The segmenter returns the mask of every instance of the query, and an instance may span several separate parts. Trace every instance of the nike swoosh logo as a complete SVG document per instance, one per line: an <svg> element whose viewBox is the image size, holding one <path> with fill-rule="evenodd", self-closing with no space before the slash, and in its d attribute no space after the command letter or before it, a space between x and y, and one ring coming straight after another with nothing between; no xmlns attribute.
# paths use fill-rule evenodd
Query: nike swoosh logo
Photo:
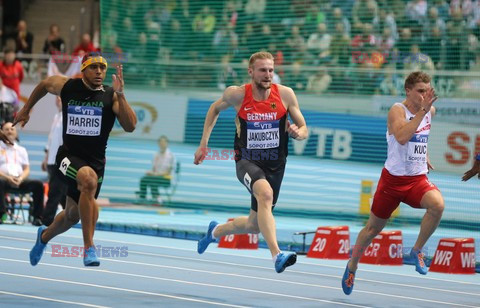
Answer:
<svg viewBox="0 0 480 308"><path fill-rule="evenodd" d="M249 107L251 108L244 107L244 110L247 111L251 110L253 107Z"/></svg>

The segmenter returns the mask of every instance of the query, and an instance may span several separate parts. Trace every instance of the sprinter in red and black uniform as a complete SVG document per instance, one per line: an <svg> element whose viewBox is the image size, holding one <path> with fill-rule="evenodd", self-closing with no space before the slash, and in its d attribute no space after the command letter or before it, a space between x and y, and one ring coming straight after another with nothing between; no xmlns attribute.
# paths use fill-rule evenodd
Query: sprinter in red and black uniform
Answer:
<svg viewBox="0 0 480 308"><path fill-rule="evenodd" d="M15 123L19 123L23 126L28 122L30 113L35 104L48 93L61 96L63 117L63 145L59 148L56 159L57 171L61 173L68 185L66 209L56 216L52 224L47 229L44 225L38 229L36 242L30 253L30 263L35 266L39 261L46 247L47 242L57 235L67 231L81 219L85 251L83 253L85 266L98 266L100 262L97 257L93 240L93 236L98 215L98 205L96 201L102 183L105 164L105 153L110 132L117 118L124 131L131 132L135 129L137 119L135 113L126 100L123 92L124 84L121 65L117 67L117 74L113 76L113 87L103 85L107 68L107 60L97 53L85 55L82 61L82 78L71 79L63 76L51 76L40 82L34 90L23 108L17 115Z"/></svg>
<svg viewBox="0 0 480 308"><path fill-rule="evenodd" d="M288 135L298 140L307 138L308 132L304 118L299 108L298 102L292 89L281 85L272 84L274 65L273 56L267 52L257 52L250 57L248 72L252 79L251 83L239 87L235 86L228 87L221 98L212 104L206 116L202 140L195 154L194 163L199 165L205 158L209 138L220 112L230 107L234 107L237 111L236 124L236 132L234 145L236 154L236 170L239 181L244 184L252 196L250 215L236 218L232 221L225 224L219 224L215 221L210 222L206 236L198 242L198 253L203 253L210 243L223 236L231 234L256 233L261 232L270 250L275 266L275 270L279 273L283 272L286 267L292 265L296 262L296 254L292 252L281 252L277 244L275 222L272 211L277 201L286 163L288 140ZM288 114L293 119L292 125L287 118Z"/></svg>

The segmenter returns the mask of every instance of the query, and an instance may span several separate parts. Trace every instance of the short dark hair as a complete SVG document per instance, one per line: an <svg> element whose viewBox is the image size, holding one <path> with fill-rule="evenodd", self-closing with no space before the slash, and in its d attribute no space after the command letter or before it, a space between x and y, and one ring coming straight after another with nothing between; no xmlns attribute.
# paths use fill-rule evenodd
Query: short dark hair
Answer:
<svg viewBox="0 0 480 308"><path fill-rule="evenodd" d="M14 49L10 47L6 47L4 50L4 54L11 53L15 53L15 50Z"/></svg>
<svg viewBox="0 0 480 308"><path fill-rule="evenodd" d="M407 88L410 89L414 87L416 83L422 82L426 83L430 83L431 82L431 78L428 74L421 71L417 71L409 74L405 81L404 88L407 89Z"/></svg>
<svg viewBox="0 0 480 308"><path fill-rule="evenodd" d="M165 135L161 135L158 140L159 143L163 138L168 144L169 141L168 137Z"/></svg>

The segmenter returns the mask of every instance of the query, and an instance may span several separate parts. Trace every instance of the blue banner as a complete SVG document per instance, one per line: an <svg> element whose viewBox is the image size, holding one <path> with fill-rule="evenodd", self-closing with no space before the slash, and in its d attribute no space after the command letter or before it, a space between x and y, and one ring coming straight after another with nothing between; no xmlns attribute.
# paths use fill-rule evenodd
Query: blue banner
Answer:
<svg viewBox="0 0 480 308"><path fill-rule="evenodd" d="M289 153L298 155L315 156L321 158L366 162L381 163L385 161L387 153L386 132L386 118L343 114L317 112L308 110L302 110L309 129L309 139L303 144L296 144L294 149L293 141L289 141ZM204 120L212 101L189 99L185 135L185 143L199 144L202 135ZM234 120L237 112L231 108L221 112L213 131L209 143L209 147L232 148L236 128Z"/></svg>

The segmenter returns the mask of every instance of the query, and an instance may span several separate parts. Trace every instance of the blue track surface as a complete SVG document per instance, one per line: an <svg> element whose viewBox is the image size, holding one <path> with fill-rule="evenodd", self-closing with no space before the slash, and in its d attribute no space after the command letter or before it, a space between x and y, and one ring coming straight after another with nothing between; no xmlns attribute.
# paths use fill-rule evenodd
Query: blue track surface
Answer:
<svg viewBox="0 0 480 308"><path fill-rule="evenodd" d="M128 255L123 257L102 257L100 268L84 268L80 258L52 256L51 245L60 245L64 248L81 245L81 230L73 229L53 240L38 266L32 267L28 261L28 253L34 242L36 229L29 226L1 225L0 230L0 300L2 307L34 306L39 307L63 307L67 305L94 307L138 307L149 306L172 307L210 307L215 306L238 307L480 307L480 299L478 275L453 275L434 273L423 276L417 274L412 266L375 266L362 264L358 270L354 292L349 296L344 295L339 285L346 261L311 259L300 255L297 263L280 275L275 272L268 252L264 249L244 251L217 248L213 243L203 255L196 254L196 242L99 231L96 234L96 244L106 247L128 247Z"/></svg>

